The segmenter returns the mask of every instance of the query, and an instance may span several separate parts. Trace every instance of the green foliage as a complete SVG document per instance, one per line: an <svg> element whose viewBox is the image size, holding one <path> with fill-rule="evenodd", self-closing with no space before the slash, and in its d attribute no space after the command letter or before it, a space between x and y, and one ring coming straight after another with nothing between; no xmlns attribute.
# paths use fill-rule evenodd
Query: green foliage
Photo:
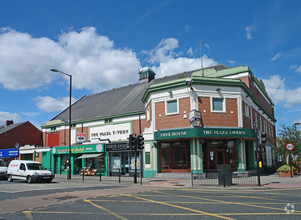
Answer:
<svg viewBox="0 0 301 220"><path fill-rule="evenodd" d="M277 172L290 172L291 171L291 167L288 165L283 165L277 169ZM296 169L293 165L292 168L293 171L296 170Z"/></svg>
<svg viewBox="0 0 301 220"><path fill-rule="evenodd" d="M294 145L294 149L291 151L292 155L298 155L300 159L301 157L301 131L296 129L295 126L289 126L282 124L280 129L278 130L278 134L279 140L277 140L276 146L273 147L273 149L276 155L281 155L285 156L289 154L290 152L286 149L286 145L289 143L293 144Z"/></svg>

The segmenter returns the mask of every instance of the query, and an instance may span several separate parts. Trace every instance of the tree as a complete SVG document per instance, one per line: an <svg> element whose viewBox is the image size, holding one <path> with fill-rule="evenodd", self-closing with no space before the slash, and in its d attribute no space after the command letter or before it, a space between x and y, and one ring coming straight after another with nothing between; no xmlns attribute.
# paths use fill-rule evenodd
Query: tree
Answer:
<svg viewBox="0 0 301 220"><path fill-rule="evenodd" d="M273 149L276 155L282 155L286 157L288 154L289 156L290 151L287 150L286 147L287 144L290 143L294 145L294 149L291 152L291 154L299 157L300 159L301 157L301 131L296 129L296 126L289 126L282 124L280 125L281 129L277 130L279 131L278 135L279 139L277 137L277 142Z"/></svg>

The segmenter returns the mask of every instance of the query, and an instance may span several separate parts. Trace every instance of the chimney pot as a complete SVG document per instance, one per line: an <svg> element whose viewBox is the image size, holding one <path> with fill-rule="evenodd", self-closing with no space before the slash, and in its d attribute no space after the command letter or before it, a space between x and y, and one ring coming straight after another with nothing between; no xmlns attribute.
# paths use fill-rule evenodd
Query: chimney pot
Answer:
<svg viewBox="0 0 301 220"><path fill-rule="evenodd" d="M6 120L6 126L10 126L8 125L14 124L14 121L12 120Z"/></svg>

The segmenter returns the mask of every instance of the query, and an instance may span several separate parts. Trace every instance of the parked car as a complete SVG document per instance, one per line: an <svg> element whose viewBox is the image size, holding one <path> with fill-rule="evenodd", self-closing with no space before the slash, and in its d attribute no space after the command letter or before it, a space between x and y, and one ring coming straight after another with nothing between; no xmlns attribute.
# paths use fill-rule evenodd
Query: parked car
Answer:
<svg viewBox="0 0 301 220"><path fill-rule="evenodd" d="M7 177L7 165L4 160L0 159L0 178L2 179L6 179Z"/></svg>
<svg viewBox="0 0 301 220"><path fill-rule="evenodd" d="M41 163L35 161L19 160L12 160L9 165L7 171L7 177L9 182L11 182L14 180L24 180L28 183L37 182L49 182L49 183L53 180L54 176L52 173L44 168Z"/></svg>

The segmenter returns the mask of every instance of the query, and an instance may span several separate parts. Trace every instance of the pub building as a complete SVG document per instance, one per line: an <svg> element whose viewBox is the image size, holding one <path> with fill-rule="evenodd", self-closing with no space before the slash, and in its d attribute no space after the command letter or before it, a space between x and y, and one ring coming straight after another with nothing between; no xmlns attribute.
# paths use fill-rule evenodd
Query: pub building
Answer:
<svg viewBox="0 0 301 220"><path fill-rule="evenodd" d="M232 170L236 172L246 172L257 168L256 153L256 138L255 131L264 131L267 135L267 143L259 145L259 159L265 168L273 167L272 147L275 143L275 128L274 105L268 94L262 81L254 76L248 66L240 66L231 68L223 65L218 65L201 69L190 71L155 79L155 72L147 67L140 70L138 83L83 97L72 105L72 119L71 138L72 144L76 144L76 138L79 133L88 141L96 139L109 141L105 145L106 175L111 175L120 171L124 175L132 175L134 166L134 152L129 149L128 142L129 135L141 133L144 137L144 150L139 153L138 157L139 169L142 168L144 177L154 177L159 173L171 173L182 172L193 173L216 172L219 164L231 164ZM44 145L48 147L56 147L68 144L68 108L42 126Z"/></svg>

